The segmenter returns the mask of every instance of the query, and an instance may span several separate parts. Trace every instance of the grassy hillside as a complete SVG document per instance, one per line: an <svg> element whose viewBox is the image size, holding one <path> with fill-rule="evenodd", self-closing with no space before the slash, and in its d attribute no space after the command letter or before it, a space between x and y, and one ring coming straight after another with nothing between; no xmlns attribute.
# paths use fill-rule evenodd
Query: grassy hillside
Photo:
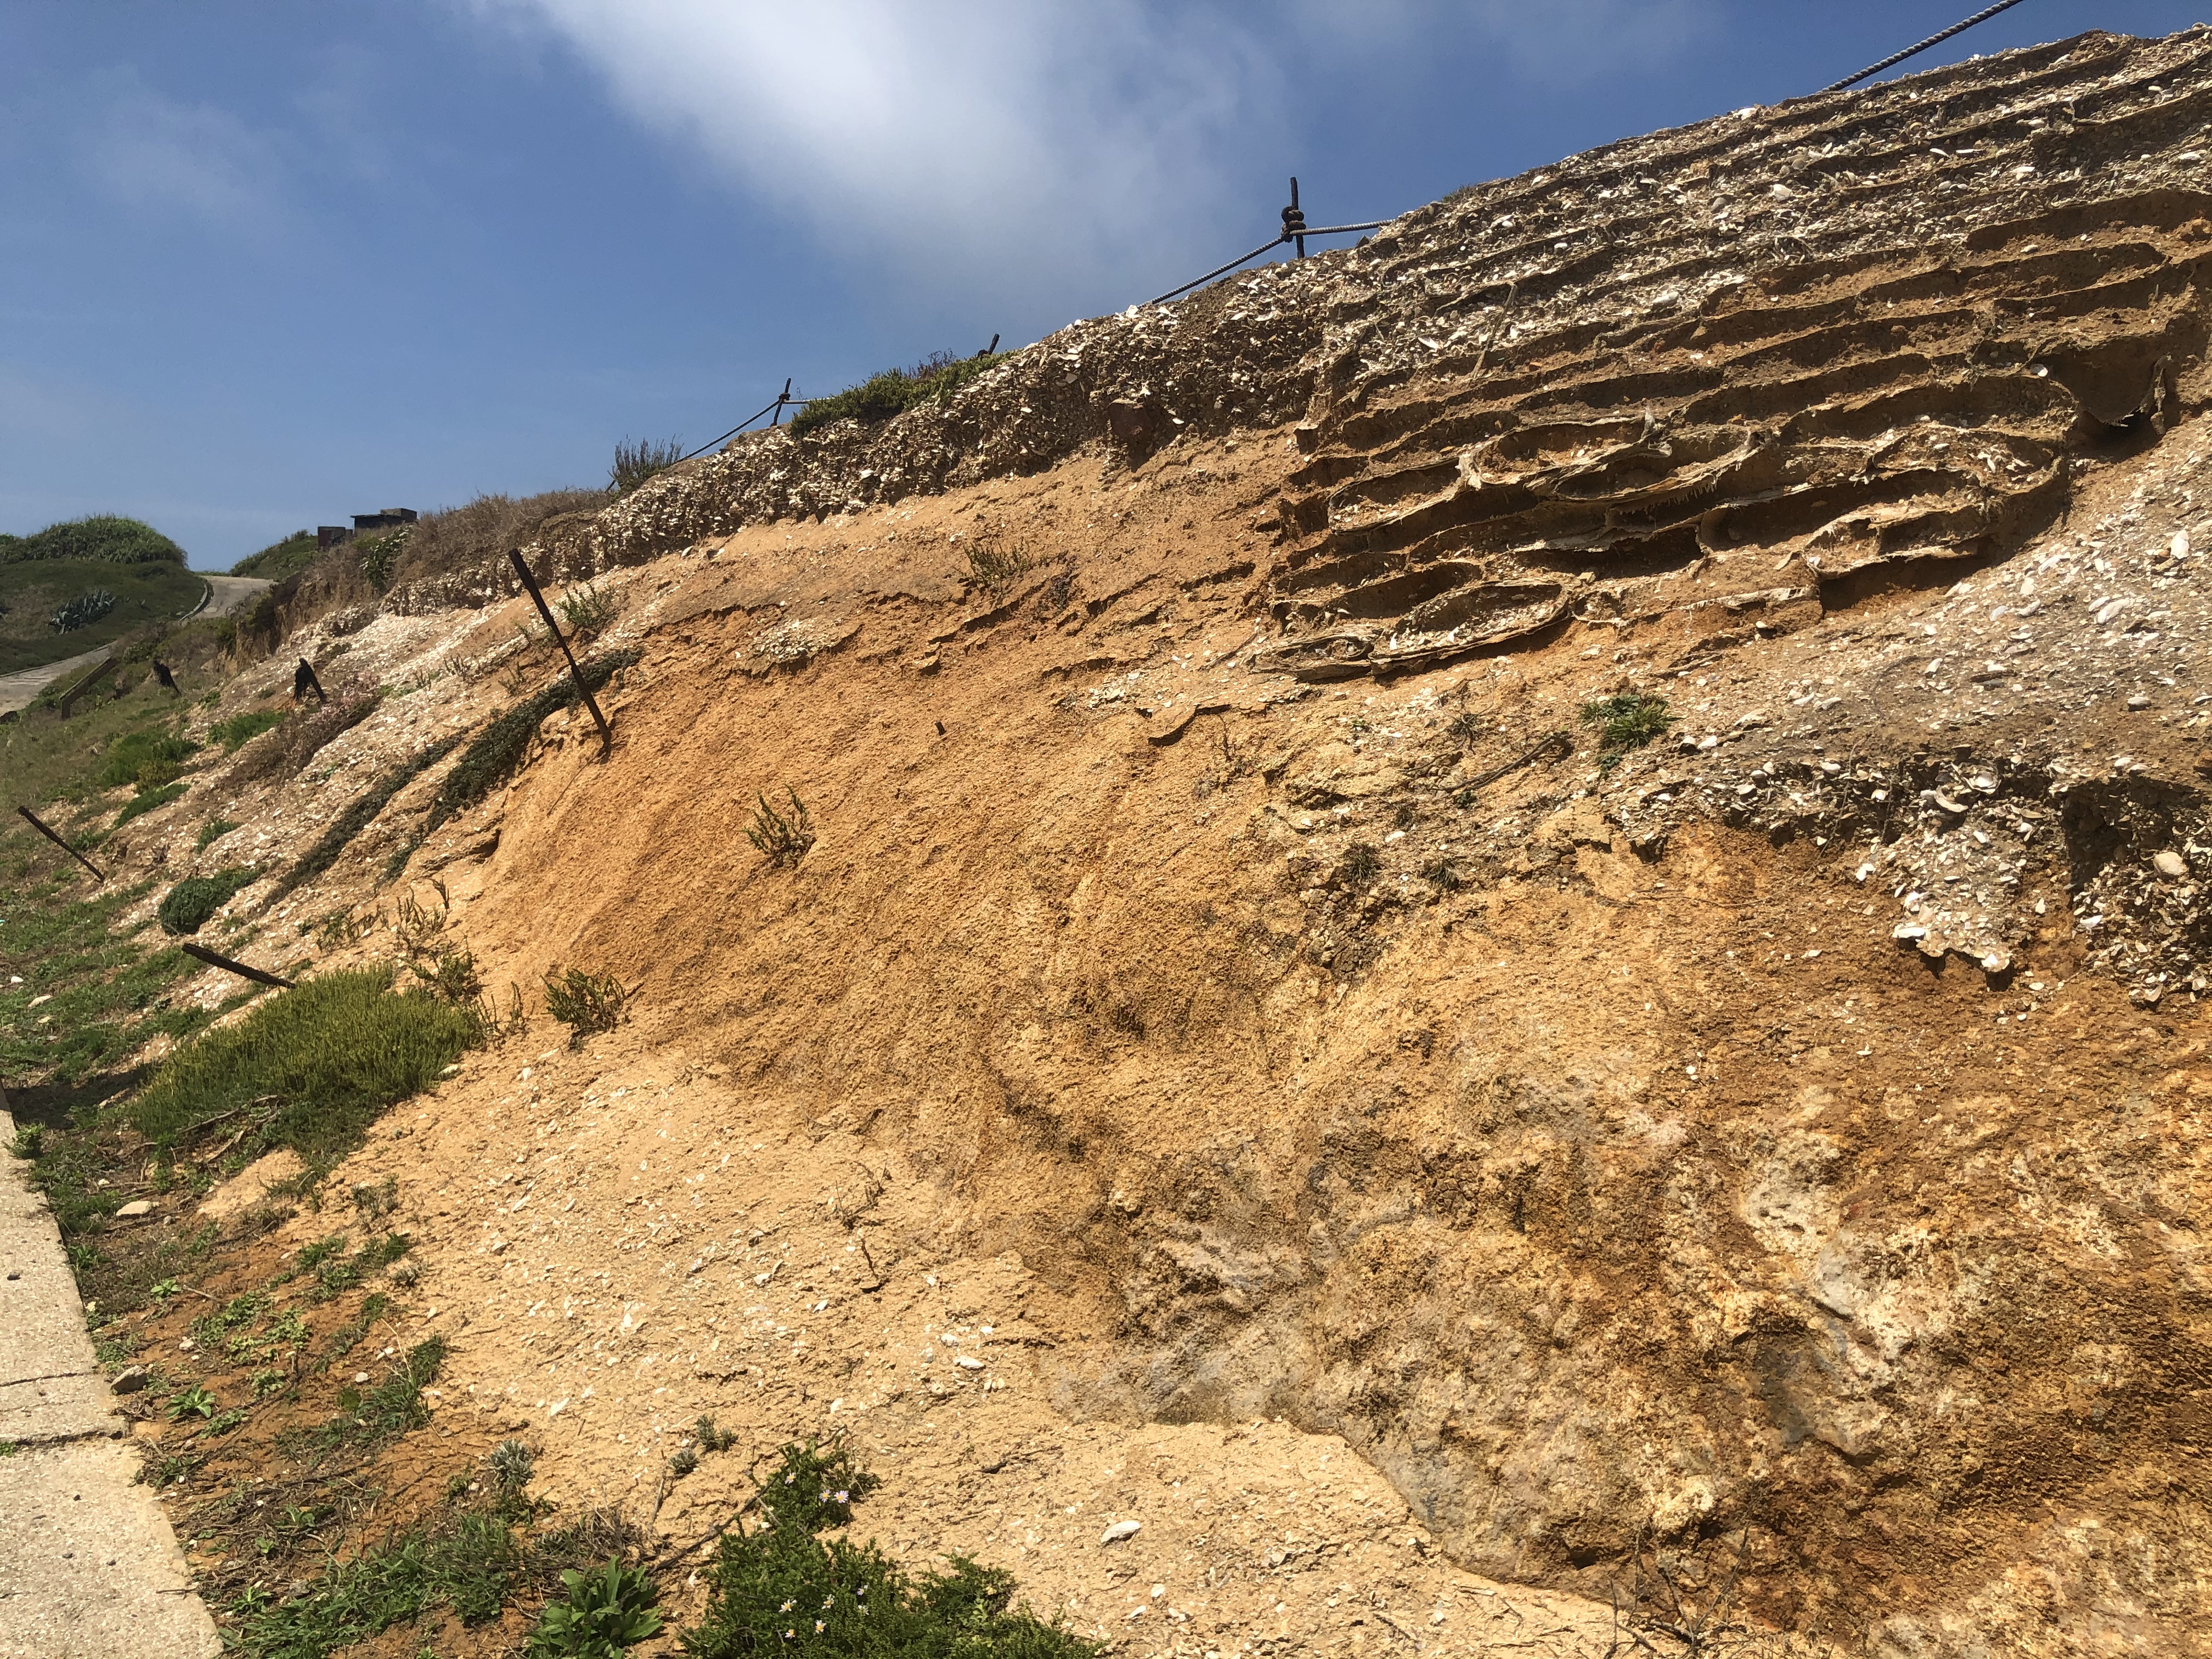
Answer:
<svg viewBox="0 0 2212 1659"><path fill-rule="evenodd" d="M107 645L149 622L175 617L195 608L205 591L204 581L179 563L165 560L119 563L94 559L46 558L0 562L0 674L37 666ZM51 624L57 611L70 599L102 591L113 595L113 607L89 624L58 633Z"/></svg>
<svg viewBox="0 0 2212 1659"><path fill-rule="evenodd" d="M168 562L182 566L186 562L185 551L173 541L142 521L115 515L96 515L56 524L26 537L0 536L0 566L48 560L85 561L124 564Z"/></svg>
<svg viewBox="0 0 2212 1659"><path fill-rule="evenodd" d="M228 573L234 575L258 577L278 582L313 564L319 554L315 532L304 528L236 562Z"/></svg>

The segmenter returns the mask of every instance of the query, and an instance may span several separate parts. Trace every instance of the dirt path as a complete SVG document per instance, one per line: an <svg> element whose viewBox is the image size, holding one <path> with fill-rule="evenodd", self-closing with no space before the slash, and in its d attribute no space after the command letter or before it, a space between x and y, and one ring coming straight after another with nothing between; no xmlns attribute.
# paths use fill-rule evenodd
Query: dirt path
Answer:
<svg viewBox="0 0 2212 1659"><path fill-rule="evenodd" d="M0 1372L0 1659L73 1659L129 1652L152 1659L201 1659L219 1646L212 1620L191 1584L169 1522L148 1488L136 1483L138 1460L127 1443L106 1382L97 1369L80 1303L51 1213L22 1180L25 1164L0 1157L0 1321L11 1335ZM0 1111L0 1132L13 1141L15 1121Z"/></svg>

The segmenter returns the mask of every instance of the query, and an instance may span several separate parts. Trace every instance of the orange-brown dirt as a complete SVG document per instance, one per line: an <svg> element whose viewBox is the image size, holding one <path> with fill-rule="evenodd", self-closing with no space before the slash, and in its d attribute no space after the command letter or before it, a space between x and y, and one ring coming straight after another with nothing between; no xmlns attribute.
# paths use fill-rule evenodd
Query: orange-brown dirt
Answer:
<svg viewBox="0 0 2212 1659"><path fill-rule="evenodd" d="M976 383L977 407L904 418L880 439L769 440L611 510L593 558L641 659L607 695L611 754L580 714L550 719L512 786L428 837L405 877L505 985L567 963L632 988L629 1023L570 1052L543 1018L394 1115L336 1180L393 1180L423 1274L402 1323L452 1341L438 1421L526 1431L562 1504L617 1503L686 1552L729 1517L750 1457L793 1436L843 1429L889 1479L859 1523L915 1562L957 1548L1015 1570L1030 1600L1142 1652L1606 1650L1647 1540L1743 1540L1747 1605L1807 1647L1913 1654L2200 1652L2207 1646L2205 1150L2204 641L2212 631L2199 255L2212 201L2177 185L2212 72L2196 36L2028 54L1905 83L1878 106L1804 100L1745 144L1780 168L1792 130L1905 171L1938 114L2038 158L1850 195L1831 266L1771 256L1752 295L1717 280L1634 352L1571 312L1594 255L1546 278L1555 311L1414 351L1331 282L1449 308L1407 264L1483 252L1485 200L1443 206L1366 257L1241 287L1291 316L1352 315L1371 354L1306 363L1304 418L1168 427L1159 398L1092 399L1097 432L847 502L837 471L937 442L1018 384L1046 406L1063 339ZM482 720L555 672L519 603L460 585L296 641L403 691L290 781L230 797L242 829L195 855L201 793L125 836L140 860L296 854L380 764ZM433 770L267 925L367 903L438 786ZM1647 747L1607 754L1583 706L1627 691L1664 697L1676 723ZM759 795L803 797L819 839L793 868L764 860L744 833ZM1948 276L1896 212L1870 249L1866 214L1948 203ZM665 1463L702 1412L745 1437L679 1482ZM2060 232L2089 250L2055 276L1983 268ZM1723 123L1645 143L1716 177ZM1416 465L1395 484L1369 416L1386 404ZM2030 328L2044 276L2066 315Z"/></svg>

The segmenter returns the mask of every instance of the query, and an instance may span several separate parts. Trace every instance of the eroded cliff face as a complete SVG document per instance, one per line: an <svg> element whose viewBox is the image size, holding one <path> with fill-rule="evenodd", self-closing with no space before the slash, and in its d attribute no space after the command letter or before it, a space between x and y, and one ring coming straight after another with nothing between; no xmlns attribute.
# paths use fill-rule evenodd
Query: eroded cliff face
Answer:
<svg viewBox="0 0 2212 1659"><path fill-rule="evenodd" d="M881 433L752 440L650 486L550 556L606 576L643 659L611 697L612 756L550 723L512 788L416 852L499 980L582 962L639 985L638 1040L696 1058L708 1118L811 1139L833 1211L859 1158L894 1158L935 1194L883 1224L887 1251L1009 1263L1067 1338L1024 1361L1067 1422L1217 1425L1273 1416L1357 1448L1465 1567L1603 1595L1647 1536L1744 1538L1749 1603L1778 1628L1894 1653L2196 1651L2207 1601L2204 987L2207 471L2197 137L2212 110L2207 36L2083 40L1618 145L1413 214L1359 250L1243 277L1187 304L1079 325ZM350 640L369 669L445 676L429 724L464 726L497 708L516 615L485 576L471 611L418 589ZM575 1340L618 1346L714 1284L687 1247L589 1264L625 1322ZM457 1091L453 1184L495 1179L550 1132L492 1079ZM556 1226L508 1220L497 1254L428 1271L492 1303L580 1271ZM439 779L432 771L332 873L287 902L301 915L361 896ZM643 1164L624 1201L670 1204L685 1240L746 1237L742 1204ZM821 839L794 870L767 866L740 833L757 791L805 797ZM1673 724L1650 745L1608 755L1583 707L1625 692L1665 699ZM340 805L343 781L288 784L253 806L280 850ZM857 1358L789 1409L905 1410ZM744 1380L692 1357L653 1411L723 1409ZM340 764L422 740L395 717L331 745ZM514 1368L494 1326L459 1342L489 1389ZM640 1420L603 1401L574 1431L593 1444ZM967 556L979 538L1020 557L984 583ZM472 1237L477 1217L432 1212L419 1224Z"/></svg>

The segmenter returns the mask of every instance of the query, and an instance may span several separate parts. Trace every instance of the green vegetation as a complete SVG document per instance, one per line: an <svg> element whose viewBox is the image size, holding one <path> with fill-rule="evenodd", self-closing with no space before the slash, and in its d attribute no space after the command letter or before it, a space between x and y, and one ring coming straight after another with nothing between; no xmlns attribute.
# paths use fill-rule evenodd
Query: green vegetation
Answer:
<svg viewBox="0 0 2212 1659"><path fill-rule="evenodd" d="M682 1638L686 1659L748 1659L756 1655L798 1652L848 1659L962 1659L965 1656L1005 1656L1008 1659L1091 1659L1106 1650L1057 1625L1047 1625L1024 1607L1009 1611L1016 1584L1011 1574L953 1554L949 1571L910 1578L876 1544L816 1535L852 1523L852 1506L878 1482L855 1468L843 1447L788 1444L751 1503L761 1524L724 1532L708 1572L709 1600L699 1622Z"/></svg>
<svg viewBox="0 0 2212 1659"><path fill-rule="evenodd" d="M538 726L554 713L577 706L578 697L573 683L565 674L554 684L496 718L470 744L444 781L422 831L427 836L448 819L477 803L514 774L520 765ZM631 647L594 658L580 665L584 681L596 695L619 671L637 663L641 653Z"/></svg>
<svg viewBox="0 0 2212 1659"><path fill-rule="evenodd" d="M82 592L65 601L55 610L49 620L49 626L56 634L67 634L91 625L111 613L115 608L116 596L107 588L97 588Z"/></svg>
<svg viewBox="0 0 2212 1659"><path fill-rule="evenodd" d="M173 936L197 933L224 904L256 878L256 872L249 867L231 867L212 876L189 878L173 887L159 905L156 917L163 931Z"/></svg>
<svg viewBox="0 0 2212 1659"><path fill-rule="evenodd" d="M52 525L27 537L0 539L0 565L57 560L132 563L168 562L182 566L186 555L175 543L138 520L112 515L94 515Z"/></svg>
<svg viewBox="0 0 2212 1659"><path fill-rule="evenodd" d="M64 1091L90 1084L135 1048L160 1033L180 1038L206 1018L203 1012L165 1006L164 992L197 966L173 948L149 951L137 936L118 937L109 930L121 914L147 896L148 885L112 883L80 897L89 879L58 873L48 879L28 879L20 866L14 878L0 882L0 959L25 981L21 985L0 984L0 1074L12 1089L40 1079Z"/></svg>
<svg viewBox="0 0 2212 1659"><path fill-rule="evenodd" d="M678 463L686 454L681 438L672 437L664 442L641 440L632 443L626 441L617 446L610 474L609 493L618 496L629 493L653 477Z"/></svg>
<svg viewBox="0 0 2212 1659"><path fill-rule="evenodd" d="M381 535L356 538L350 545L364 577L380 594L390 588L398 562L411 535L411 526L402 526Z"/></svg>
<svg viewBox="0 0 2212 1659"><path fill-rule="evenodd" d="M320 1659L368 1642L388 1629L443 1611L471 1627L494 1620L510 1600L542 1595L571 1571L598 1569L611 1555L619 1562L645 1541L637 1529L611 1510L589 1510L565 1527L532 1532L527 1525L549 1507L524 1495L531 1463L526 1448L509 1440L488 1459L492 1490L471 1500L466 1472L449 1482L447 1505L403 1533L385 1532L380 1542L329 1567L301 1595L277 1603L264 1592L249 1591L232 1608L240 1616L233 1643L246 1659Z"/></svg>
<svg viewBox="0 0 2212 1659"><path fill-rule="evenodd" d="M561 1576L565 1595L547 1605L528 1644L529 1659L616 1659L622 1650L659 1632L664 1620L653 1606L658 1595L650 1577L641 1570L626 1569L617 1559L589 1573L569 1569Z"/></svg>
<svg viewBox="0 0 2212 1659"><path fill-rule="evenodd" d="M246 1157L288 1145L313 1162L349 1151L381 1110L427 1086L468 1047L477 1029L469 1012L433 997L398 994L392 989L392 969L386 966L319 975L288 991L265 997L240 1023L210 1033L171 1055L125 1111L135 1128L161 1146L175 1146L210 1122L251 1113L240 1151Z"/></svg>
<svg viewBox="0 0 2212 1659"><path fill-rule="evenodd" d="M221 745L226 754L233 753L251 739L283 723L290 712L287 708L276 708L246 711L211 725L209 730L209 738Z"/></svg>
<svg viewBox="0 0 2212 1659"><path fill-rule="evenodd" d="M579 1049L586 1036L614 1030L622 1018L627 996L618 979L613 975L592 975L579 969L562 969L556 966L544 975L543 983L548 1016L572 1028L569 1048Z"/></svg>
<svg viewBox="0 0 2212 1659"><path fill-rule="evenodd" d="M306 854L276 881L268 899L273 903L330 868L346 848L374 820L395 795L422 773L444 758L462 739L457 735L433 744L380 775L368 789L353 799Z"/></svg>
<svg viewBox="0 0 2212 1659"><path fill-rule="evenodd" d="M95 788L112 788L131 784L156 785L172 781L184 760L193 751L189 741L159 730L138 730L124 734L109 744L102 754L100 765L91 780Z"/></svg>
<svg viewBox="0 0 2212 1659"><path fill-rule="evenodd" d="M592 584L569 589L558 601L556 607L572 640L580 642L587 641L605 631L617 615L617 607L612 599Z"/></svg>
<svg viewBox="0 0 2212 1659"><path fill-rule="evenodd" d="M320 556L315 532L303 528L234 563L228 574L279 581L307 568Z"/></svg>
<svg viewBox="0 0 2212 1659"><path fill-rule="evenodd" d="M786 786L792 810L787 817L769 804L763 793L757 793L757 804L752 823L745 831L748 840L776 866L795 866L817 841L807 808L791 787Z"/></svg>
<svg viewBox="0 0 2212 1659"><path fill-rule="evenodd" d="M112 644L149 625L171 623L193 611L204 599L207 585L179 562L166 559L118 563L94 558L47 558L11 562L0 554L0 673L40 666Z"/></svg>
<svg viewBox="0 0 2212 1659"><path fill-rule="evenodd" d="M1664 699L1629 691L1588 703L1580 709L1583 724L1599 726L1601 738L1600 769L1609 770L1626 755L1661 737L1676 720Z"/></svg>
<svg viewBox="0 0 2212 1659"><path fill-rule="evenodd" d="M994 529L981 529L969 538L966 549L969 580L1000 595L1010 584L1035 568L1036 560L1027 549L1008 542Z"/></svg>
<svg viewBox="0 0 2212 1659"><path fill-rule="evenodd" d="M217 817L208 819L202 826L196 839L196 850L204 850L223 836L239 828L239 823Z"/></svg>
<svg viewBox="0 0 2212 1659"><path fill-rule="evenodd" d="M957 358L940 353L910 368L887 370L830 398L811 400L787 428L797 435L847 419L867 424L878 424L909 409L950 396L956 390L1005 360L1009 353Z"/></svg>
<svg viewBox="0 0 2212 1659"><path fill-rule="evenodd" d="M142 787L119 811L110 829L118 829L137 817L181 797L187 792L188 786L181 781L166 785Z"/></svg>

